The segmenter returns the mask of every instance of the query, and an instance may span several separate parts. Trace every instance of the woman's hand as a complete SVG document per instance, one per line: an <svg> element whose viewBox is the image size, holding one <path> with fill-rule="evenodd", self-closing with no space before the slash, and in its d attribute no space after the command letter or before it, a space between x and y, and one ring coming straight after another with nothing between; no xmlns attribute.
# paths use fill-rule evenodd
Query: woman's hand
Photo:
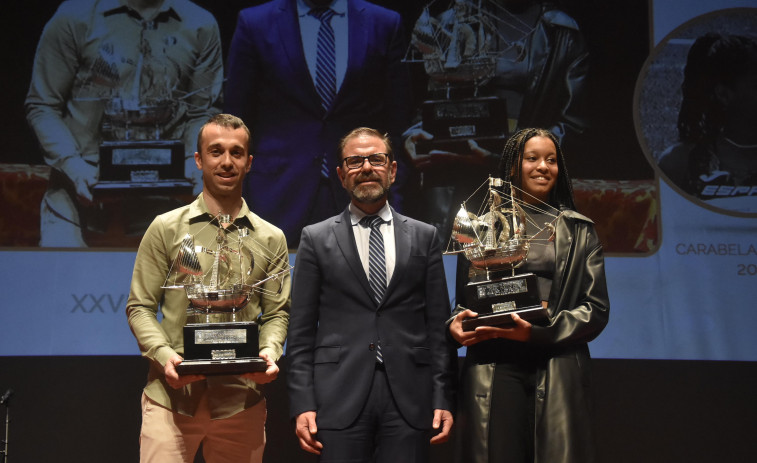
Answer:
<svg viewBox="0 0 757 463"><path fill-rule="evenodd" d="M532 324L513 313L511 316L516 325L508 327L488 326L480 326L475 329L475 335L477 339L484 340L499 338L507 339L524 342L530 341Z"/></svg>
<svg viewBox="0 0 757 463"><path fill-rule="evenodd" d="M530 340L532 324L523 319L516 314L512 314L512 318L516 325L509 327L487 326L479 326L473 331L463 331L462 326L463 319L468 318L475 317L479 314L467 309L456 315L449 327L450 333L457 342L464 346L470 346L490 339L501 338L525 342Z"/></svg>
<svg viewBox="0 0 757 463"><path fill-rule="evenodd" d="M476 339L477 337L475 331L463 331L462 325L462 321L467 318L473 318L479 315L469 309L465 309L465 310L457 314L450 325L449 328L450 333L457 342L464 346L471 345L481 341Z"/></svg>

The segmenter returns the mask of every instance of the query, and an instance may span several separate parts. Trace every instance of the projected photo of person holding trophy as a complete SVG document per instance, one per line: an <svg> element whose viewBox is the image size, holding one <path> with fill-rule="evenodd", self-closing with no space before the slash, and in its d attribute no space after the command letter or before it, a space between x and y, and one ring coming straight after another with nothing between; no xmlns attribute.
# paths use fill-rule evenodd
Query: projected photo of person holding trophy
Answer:
<svg viewBox="0 0 757 463"><path fill-rule="evenodd" d="M605 278L603 251L591 220L576 212L571 183L558 139L549 130L530 128L516 132L506 143L496 178L488 181L497 198L481 217L472 212L458 214L453 229L451 248L463 248L470 270L458 273L457 307L448 323L450 335L468 350L462 372L459 413L461 462L509 461L546 461L595 462L588 392L590 356L587 343L599 335L609 320L609 300ZM508 261L512 264L503 272L486 265L487 258L496 264ZM527 306L519 317L520 296L525 296ZM530 317L533 310L532 294L536 296L537 317ZM486 299L493 294L496 300L487 307ZM492 316L488 322L465 325ZM508 216L504 209L515 211Z"/></svg>
<svg viewBox="0 0 757 463"><path fill-rule="evenodd" d="M242 197L242 184L251 167L250 132L240 118L226 114L211 117L199 132L195 159L197 168L202 171L203 191L191 204L157 216L145 233L137 253L126 311L130 327L139 344L142 355L150 360L148 380L142 396L141 461L192 461L201 443L206 462L234 461L261 462L265 443L266 403L261 386L276 379L279 371L276 362L282 354L288 327L290 295L288 247L283 232L251 212Z"/></svg>

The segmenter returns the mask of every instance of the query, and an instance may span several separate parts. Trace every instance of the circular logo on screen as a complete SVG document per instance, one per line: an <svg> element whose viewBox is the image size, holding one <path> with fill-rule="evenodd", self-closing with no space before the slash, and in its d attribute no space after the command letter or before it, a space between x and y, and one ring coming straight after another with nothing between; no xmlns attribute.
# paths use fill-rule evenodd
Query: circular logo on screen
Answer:
<svg viewBox="0 0 757 463"><path fill-rule="evenodd" d="M636 131L646 156L661 178L680 194L699 205L716 212L740 216L757 216L757 34L757 8L736 8L722 10L700 16L680 26L663 39L647 60L636 84L634 111Z"/></svg>

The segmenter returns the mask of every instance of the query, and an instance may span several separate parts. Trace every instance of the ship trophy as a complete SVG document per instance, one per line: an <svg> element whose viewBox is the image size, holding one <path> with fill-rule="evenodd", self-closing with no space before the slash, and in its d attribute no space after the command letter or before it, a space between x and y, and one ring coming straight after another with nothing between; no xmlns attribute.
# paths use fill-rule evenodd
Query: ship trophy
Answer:
<svg viewBox="0 0 757 463"><path fill-rule="evenodd" d="M428 81L428 98L421 106L423 130L435 136L432 140L418 142L415 149L417 154L427 154L435 150L440 150L463 154L470 152L468 140L474 140L481 146L491 150L501 146L508 132L506 102L504 98L487 93L485 85L494 77L497 60L500 54L492 45L498 40L497 23L500 19L487 10L488 0L453 0L447 9L435 15L431 7L433 2L425 7L414 27L407 62L422 62Z"/></svg>
<svg viewBox="0 0 757 463"><path fill-rule="evenodd" d="M101 130L104 141L100 145L100 170L98 182L93 190L101 195L110 192L137 191L155 194L167 194L171 192L191 193L192 185L185 177L185 148L182 140L165 138L162 128L170 125L176 117L178 102L167 98L154 101L144 101L137 99L111 98L105 106Z"/></svg>
<svg viewBox="0 0 757 463"><path fill-rule="evenodd" d="M526 261L531 242L526 232L526 214L515 198L512 185L498 178L489 177L486 185L486 195L477 213L470 212L464 203L454 219L450 244L445 254L462 254L470 263L470 281L465 287L466 304L468 308L478 313L477 317L464 319L462 323L464 331L471 331L480 326L510 326L514 324L511 314L517 314L523 319L533 323L548 319L548 309L542 306L537 286L537 277L532 273L515 274L515 270Z"/></svg>
<svg viewBox="0 0 757 463"><path fill-rule="evenodd" d="M188 299L187 322L183 328L184 344L184 361L175 368L180 375L191 374L215 375L220 374L240 374L248 372L263 371L267 368L266 361L259 356L259 324L254 320L248 320L243 311L256 291L263 294L271 289L264 289L263 285L273 280L278 283L278 291L282 291L281 278L292 268L287 264L286 270L270 275L261 272L268 267L270 256L265 247L256 243L245 226L238 227L227 214L219 214L207 227L214 223L219 225L215 236L210 232L185 235L163 286L166 290L184 290ZM196 243L199 235L206 237L211 236L206 243Z"/></svg>

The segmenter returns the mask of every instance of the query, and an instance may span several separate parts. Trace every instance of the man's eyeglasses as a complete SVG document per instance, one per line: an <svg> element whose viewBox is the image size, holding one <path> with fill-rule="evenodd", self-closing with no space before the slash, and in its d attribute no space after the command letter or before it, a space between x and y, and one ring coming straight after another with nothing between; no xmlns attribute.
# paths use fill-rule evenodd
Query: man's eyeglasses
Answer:
<svg viewBox="0 0 757 463"><path fill-rule="evenodd" d="M365 156L361 156L357 155L353 156L349 156L343 159L343 161L348 169L352 170L362 168L366 159L373 166L385 166L389 159L389 155L386 153L376 153Z"/></svg>

